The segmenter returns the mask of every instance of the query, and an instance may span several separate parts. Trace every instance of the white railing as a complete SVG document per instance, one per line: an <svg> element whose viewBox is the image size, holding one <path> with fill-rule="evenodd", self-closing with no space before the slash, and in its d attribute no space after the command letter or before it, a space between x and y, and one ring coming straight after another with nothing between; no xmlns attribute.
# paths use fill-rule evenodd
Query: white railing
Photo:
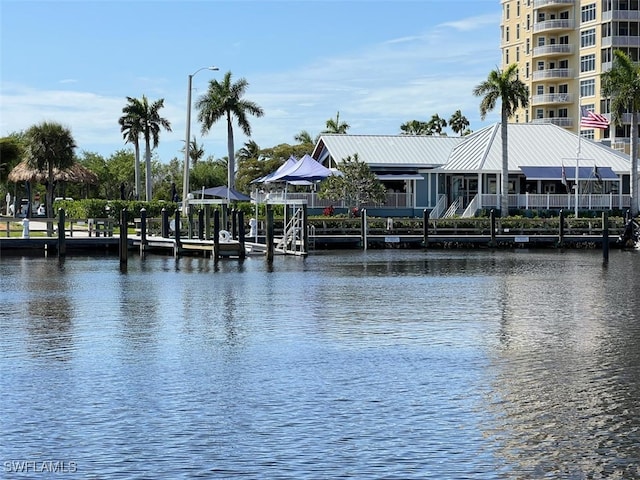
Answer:
<svg viewBox="0 0 640 480"><path fill-rule="evenodd" d="M554 68L556 69L551 69L535 70L532 75L533 80L539 80L563 78L570 78L573 76L572 69L568 68Z"/></svg>
<svg viewBox="0 0 640 480"><path fill-rule="evenodd" d="M559 93L555 94L550 94L534 95L532 98L532 104L535 105L541 104L560 103L569 103L573 102L573 94L565 93Z"/></svg>
<svg viewBox="0 0 640 480"><path fill-rule="evenodd" d="M454 202L452 202L446 212L444 213L443 218L447 218L452 217L457 214L457 212L460 207L462 203L462 197L458 197Z"/></svg>
<svg viewBox="0 0 640 480"><path fill-rule="evenodd" d="M509 194L509 204L510 208L526 209L541 209L546 210L569 209L575 209L575 196L572 192L565 194ZM621 195L616 193L600 194L591 193L589 194L580 194L578 201L578 208L582 210L622 209L629 208L630 204L630 197L627 195ZM499 195L491 194L483 194L481 200L483 208L499 208Z"/></svg>
<svg viewBox="0 0 640 480"><path fill-rule="evenodd" d="M560 5L569 5L574 4L575 0L534 0L534 8L539 8L547 6Z"/></svg>
<svg viewBox="0 0 640 480"><path fill-rule="evenodd" d="M551 44L549 45L539 46L533 48L533 56L535 57L544 55L561 54L569 54L573 53L573 45L569 44Z"/></svg>
<svg viewBox="0 0 640 480"><path fill-rule="evenodd" d="M574 29L574 23L573 19L554 19L535 23L534 26L534 33L538 33L544 31L550 30L565 29Z"/></svg>
<svg viewBox="0 0 640 480"><path fill-rule="evenodd" d="M430 215L431 218L439 218L443 215L446 210L447 206L447 199L446 195L440 195L435 207L431 212Z"/></svg>
<svg viewBox="0 0 640 480"><path fill-rule="evenodd" d="M463 213L462 216L463 218L467 218L475 216L476 211L480 208L480 199L478 195L476 195L466 208Z"/></svg>

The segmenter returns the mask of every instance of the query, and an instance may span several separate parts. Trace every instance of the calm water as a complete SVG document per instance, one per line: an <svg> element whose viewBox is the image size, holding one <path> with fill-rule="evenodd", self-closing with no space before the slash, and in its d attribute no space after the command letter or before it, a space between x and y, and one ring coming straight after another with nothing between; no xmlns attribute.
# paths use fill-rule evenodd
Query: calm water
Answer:
<svg viewBox="0 0 640 480"><path fill-rule="evenodd" d="M387 250L315 253L307 259L277 257L269 269L263 257L222 261L216 266L211 259L130 258L127 274L120 273L117 258L68 258L62 265L55 259L1 257L0 262L0 462L0 477L42 478L41 470L57 470L53 477L92 478L385 478L389 479L536 478L640 478L640 253L613 251L605 268L599 252L484 252Z"/></svg>

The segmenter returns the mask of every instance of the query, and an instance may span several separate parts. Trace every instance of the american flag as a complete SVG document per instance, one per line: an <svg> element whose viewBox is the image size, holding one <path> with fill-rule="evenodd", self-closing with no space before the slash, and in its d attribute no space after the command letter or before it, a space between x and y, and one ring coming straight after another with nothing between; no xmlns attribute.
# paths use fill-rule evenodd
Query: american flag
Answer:
<svg viewBox="0 0 640 480"><path fill-rule="evenodd" d="M609 127L609 122L607 118L603 115L595 113L589 110L584 107L581 107L581 122L580 124L582 128L588 128L605 129Z"/></svg>

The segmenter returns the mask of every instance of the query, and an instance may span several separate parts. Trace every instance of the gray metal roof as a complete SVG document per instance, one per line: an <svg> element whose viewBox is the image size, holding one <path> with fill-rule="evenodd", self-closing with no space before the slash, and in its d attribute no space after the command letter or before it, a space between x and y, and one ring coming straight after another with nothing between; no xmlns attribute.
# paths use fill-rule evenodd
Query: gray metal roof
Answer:
<svg viewBox="0 0 640 480"><path fill-rule="evenodd" d="M351 135L323 134L320 138L313 152L312 157L324 164L329 156L338 163L343 159L357 153L359 160L365 162L371 167L378 167L431 168L440 166L446 163L453 148L462 142L463 138L457 137L432 136L392 135Z"/></svg>
<svg viewBox="0 0 640 480"><path fill-rule="evenodd" d="M616 151L605 145L586 139L553 124L508 124L509 172L520 173L520 166L546 166L575 165L579 146L580 148L580 164L584 166L589 165L605 166L620 174L629 172L630 164L628 155ZM502 164L501 124L497 123L477 131L464 138L464 142L456 146L452 151L448 162L438 170L449 172L469 173L474 172L501 172Z"/></svg>

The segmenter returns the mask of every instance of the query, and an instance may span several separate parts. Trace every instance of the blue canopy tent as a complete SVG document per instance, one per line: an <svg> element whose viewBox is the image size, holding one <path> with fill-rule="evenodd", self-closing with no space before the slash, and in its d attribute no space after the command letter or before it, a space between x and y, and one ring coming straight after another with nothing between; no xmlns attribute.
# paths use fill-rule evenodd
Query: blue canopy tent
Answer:
<svg viewBox="0 0 640 480"><path fill-rule="evenodd" d="M208 188L204 188L198 191L192 192L193 197L200 196L211 196L215 197L222 198L233 201L250 201L252 198L232 188L230 189L223 185L221 186L212 187Z"/></svg>
<svg viewBox="0 0 640 480"><path fill-rule="evenodd" d="M254 180L250 183L265 183L269 182L272 177L276 175L293 167L296 162L297 161L295 157L291 156L277 169L275 171L268 174L264 176Z"/></svg>
<svg viewBox="0 0 640 480"><path fill-rule="evenodd" d="M288 168L284 169L279 172L277 171L267 176L268 178L261 183L284 182L290 183L299 182L315 182L320 181L328 177L340 173L324 166L309 155L305 154L301 159L294 163Z"/></svg>

